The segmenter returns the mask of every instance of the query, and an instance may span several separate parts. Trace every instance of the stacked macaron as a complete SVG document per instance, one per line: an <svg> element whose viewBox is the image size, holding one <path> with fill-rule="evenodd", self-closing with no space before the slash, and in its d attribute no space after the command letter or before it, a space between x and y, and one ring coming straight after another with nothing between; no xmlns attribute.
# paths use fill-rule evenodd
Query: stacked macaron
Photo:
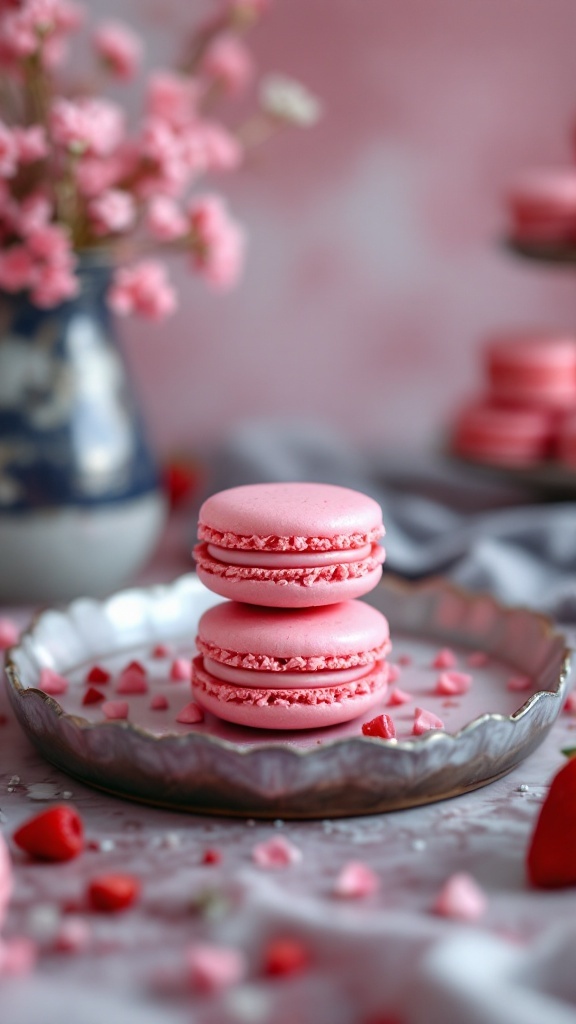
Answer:
<svg viewBox="0 0 576 1024"><path fill-rule="evenodd" d="M462 407L454 423L452 433L452 447L456 454L473 460L513 467L529 467L553 458L572 464L576 462L574 439L576 411L576 335L565 333L536 334L523 333L502 336L488 340L483 349L485 387L483 396Z"/></svg>
<svg viewBox="0 0 576 1024"><path fill-rule="evenodd" d="M200 508L198 533L200 542L194 551L199 577L209 589L229 600L210 608L199 621L197 644L199 654L193 663L193 694L200 705L224 720L264 729L308 729L346 722L369 710L383 698L387 685L386 656L390 649L388 622L383 615L357 598L369 592L380 580L385 551L379 542L384 533L380 507L369 497L347 488L311 483L253 484L223 491L210 497Z"/></svg>

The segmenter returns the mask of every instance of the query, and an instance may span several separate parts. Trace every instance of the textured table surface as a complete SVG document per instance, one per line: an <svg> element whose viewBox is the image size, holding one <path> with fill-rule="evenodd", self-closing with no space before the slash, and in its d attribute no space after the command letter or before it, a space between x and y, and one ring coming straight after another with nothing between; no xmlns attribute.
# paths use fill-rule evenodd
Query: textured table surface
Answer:
<svg viewBox="0 0 576 1024"><path fill-rule="evenodd" d="M5 937L30 936L38 943L38 959L33 972L19 978L0 977L0 1020L5 1024L61 1024L67 1017L76 1024L182 1022L380 1024L390 1020L422 1024L448 1020L497 1024L559 1024L576 1020L575 932L576 890L537 892L527 887L524 863L528 839L550 778L563 761L561 749L575 742L576 718L564 713L540 749L510 775L472 794L424 807L371 817L309 822L266 822L211 819L150 809L91 790L43 762L16 724L1 691L0 712L8 719L0 728L0 828L13 853L15 889L4 930ZM74 861L58 865L33 864L9 842L18 823L55 801L71 801L84 819L89 848ZM240 950L246 967L243 980L213 995L198 995L190 981L189 955L199 941ZM86 908L84 891L91 876L108 871L130 872L142 881L142 897L136 906L118 915L95 914ZM470 872L487 895L487 910L474 924L462 924L431 912L442 883L455 872ZM309 967L289 977L269 978L262 968L272 938L296 938L308 952ZM371 866L381 882L377 893L346 901L333 893L340 870L352 860ZM252 857L255 845L282 834L302 855L295 863L273 869L259 866ZM184 544L179 536L171 537L143 580L168 579L189 568ZM56 938L69 918L81 920L83 940L77 951L59 952ZM219 850L219 864L202 863L206 848ZM30 611L15 610L22 624Z"/></svg>

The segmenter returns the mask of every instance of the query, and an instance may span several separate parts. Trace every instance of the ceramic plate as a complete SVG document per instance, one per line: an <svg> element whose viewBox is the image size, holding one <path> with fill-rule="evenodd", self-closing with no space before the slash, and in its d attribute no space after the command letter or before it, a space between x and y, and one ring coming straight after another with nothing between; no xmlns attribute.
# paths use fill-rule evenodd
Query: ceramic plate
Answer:
<svg viewBox="0 0 576 1024"><path fill-rule="evenodd" d="M122 797L179 810L253 817L308 818L366 814L417 805L457 795L489 783L518 765L544 738L562 708L571 660L563 638L546 618L527 610L504 608L490 597L468 594L439 578L414 586L386 577L369 598L388 617L394 646L391 661L400 666L396 684L412 698L401 706L386 706L387 696L370 717L384 710L393 717L398 734L395 742L366 737L361 732L362 720L329 729L292 733L261 732L223 723L208 715L198 725L177 724L176 717L191 698L189 682L170 678L175 658L190 659L199 615L218 600L191 573L167 585L127 590L104 601L77 599L65 611L45 611L7 656L8 691L15 713L27 735L49 761L86 783ZM120 671L135 658L147 669L147 692L128 697L129 719L121 721L105 721L101 704L83 705L87 672L95 663L109 670L112 678L100 688L112 699ZM449 698L435 694L439 671L431 666L439 649L448 646L456 652L459 668L472 675L472 686L464 697ZM42 667L52 668L69 679L69 690L57 700L37 688ZM445 727L416 737L412 732L416 706L435 712ZM151 697L160 693L166 698L164 710L150 710ZM166 651L153 651L161 643Z"/></svg>

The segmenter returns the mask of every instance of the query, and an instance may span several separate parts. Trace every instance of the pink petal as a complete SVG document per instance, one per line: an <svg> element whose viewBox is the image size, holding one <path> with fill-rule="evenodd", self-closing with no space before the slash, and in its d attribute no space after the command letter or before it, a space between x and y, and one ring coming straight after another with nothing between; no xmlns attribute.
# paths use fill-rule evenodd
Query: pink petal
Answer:
<svg viewBox="0 0 576 1024"><path fill-rule="evenodd" d="M439 695L447 695L451 696L458 695L462 695L468 692L472 683L472 676L468 674L456 671L446 671L441 673L436 684L435 693Z"/></svg>
<svg viewBox="0 0 576 1024"><path fill-rule="evenodd" d="M0 650L4 650L18 643L20 634L20 630L16 623L11 619L7 618L0 618Z"/></svg>
<svg viewBox="0 0 576 1024"><path fill-rule="evenodd" d="M263 868L282 868L292 865L301 861L302 855L301 850L283 836L275 836L270 839L258 844L253 848L252 855L254 862L259 866Z"/></svg>
<svg viewBox="0 0 576 1024"><path fill-rule="evenodd" d="M151 710L164 710L168 709L169 705L167 698L162 694L156 694L152 696L149 706Z"/></svg>
<svg viewBox="0 0 576 1024"><path fill-rule="evenodd" d="M192 663L190 658L178 657L172 663L170 671L170 679L174 681L190 681L192 672Z"/></svg>
<svg viewBox="0 0 576 1024"><path fill-rule="evenodd" d="M39 680L39 688L49 695L60 695L65 693L68 689L69 684L67 679L49 668L46 667L41 670Z"/></svg>
<svg viewBox="0 0 576 1024"><path fill-rule="evenodd" d="M420 735L426 732L436 729L443 729L444 725L443 721L431 711L416 707L414 714L414 722L412 731L414 735Z"/></svg>
<svg viewBox="0 0 576 1024"><path fill-rule="evenodd" d="M351 861L344 866L337 878L334 890L335 895L348 898L358 898L367 896L376 892L380 886L380 879L369 866L360 861Z"/></svg>
<svg viewBox="0 0 576 1024"><path fill-rule="evenodd" d="M183 724L196 724L202 722L204 719L204 714L200 706L194 702L189 702L179 713L176 717L176 722Z"/></svg>
<svg viewBox="0 0 576 1024"><path fill-rule="evenodd" d="M232 947L220 946L204 943L196 943L188 948L186 952L186 960L193 989L199 993L206 994L217 993L241 981L245 975L247 968L245 958L241 951Z"/></svg>
<svg viewBox="0 0 576 1024"><path fill-rule="evenodd" d="M391 690L387 703L388 706L399 706L409 702L413 699L412 695L398 687L396 687Z"/></svg>
<svg viewBox="0 0 576 1024"><path fill-rule="evenodd" d="M128 716L129 706L127 701L106 701L102 706L102 711L105 717L110 720L115 720L126 719Z"/></svg>
<svg viewBox="0 0 576 1024"><path fill-rule="evenodd" d="M514 692L522 692L531 689L532 681L530 677L525 675L520 675L518 676L514 676L509 678L506 684L507 690Z"/></svg>
<svg viewBox="0 0 576 1024"><path fill-rule="evenodd" d="M487 904L486 896L472 876L466 873L456 873L449 878L441 889L433 906L433 911L437 914L462 921L475 921L484 914Z"/></svg>
<svg viewBox="0 0 576 1024"><path fill-rule="evenodd" d="M453 650L449 648L442 648L437 653L432 663L432 667L438 669L451 669L455 667L457 663L457 658Z"/></svg>

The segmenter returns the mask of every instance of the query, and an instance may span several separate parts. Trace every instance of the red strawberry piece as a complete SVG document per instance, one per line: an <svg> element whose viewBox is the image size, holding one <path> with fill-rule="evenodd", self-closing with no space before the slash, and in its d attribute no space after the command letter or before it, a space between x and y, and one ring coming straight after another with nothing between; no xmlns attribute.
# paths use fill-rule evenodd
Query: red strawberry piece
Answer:
<svg viewBox="0 0 576 1024"><path fill-rule="evenodd" d="M151 699L149 706L151 710L155 710L159 711L168 709L169 703L165 695L161 694L154 694Z"/></svg>
<svg viewBox="0 0 576 1024"><path fill-rule="evenodd" d="M181 657L175 659L172 663L170 671L170 679L173 681L191 681L192 667L191 659Z"/></svg>
<svg viewBox="0 0 576 1024"><path fill-rule="evenodd" d="M31 818L18 828L13 836L15 844L36 860L57 861L64 861L72 859L80 853L84 846L84 833L82 820L74 808L66 804L53 807Z"/></svg>
<svg viewBox="0 0 576 1024"><path fill-rule="evenodd" d="M285 977L299 973L306 969L310 963L310 955L308 949L297 939L280 937L270 941L265 951L264 958L264 973L269 976L278 977Z"/></svg>
<svg viewBox="0 0 576 1024"><path fill-rule="evenodd" d="M146 678L140 672L127 668L122 672L115 692L120 695L139 694L143 694L148 692L148 684Z"/></svg>
<svg viewBox="0 0 576 1024"><path fill-rule="evenodd" d="M154 646L151 652L151 657L159 659L164 658L170 657L171 651L169 647L165 644L159 643Z"/></svg>
<svg viewBox="0 0 576 1024"><path fill-rule="evenodd" d="M123 672L131 672L139 674L144 677L147 675L146 669L138 660L132 660L123 670Z"/></svg>
<svg viewBox="0 0 576 1024"><path fill-rule="evenodd" d="M176 717L176 722L183 724L194 724L201 723L204 719L204 714L202 708L194 702L191 702L184 706L184 707Z"/></svg>
<svg viewBox="0 0 576 1024"><path fill-rule="evenodd" d="M102 685L110 681L111 675L107 670L98 665L94 665L86 675L85 682L91 684L97 684Z"/></svg>
<svg viewBox="0 0 576 1024"><path fill-rule="evenodd" d="M140 883L134 876L126 874L108 874L94 877L89 884L87 893L89 902L93 909L108 912L117 912L127 909L138 899L141 889Z"/></svg>
<svg viewBox="0 0 576 1024"><path fill-rule="evenodd" d="M202 863L209 865L216 865L222 862L222 854L220 850L216 848L207 848L204 852L202 858Z"/></svg>
<svg viewBox="0 0 576 1024"><path fill-rule="evenodd" d="M127 719L129 711L129 706L127 701L107 701L102 704L102 711L105 717L109 720L120 720Z"/></svg>
<svg viewBox="0 0 576 1024"><path fill-rule="evenodd" d="M576 885L576 858L574 854L576 847L576 757L571 756L569 760L554 777L547 795L541 808L530 842L527 857L527 866L529 880L533 886L541 888L558 888Z"/></svg>
<svg viewBox="0 0 576 1024"><path fill-rule="evenodd" d="M90 686L86 691L82 700L82 705L90 705L98 703L106 699L105 695L95 687Z"/></svg>
<svg viewBox="0 0 576 1024"><path fill-rule="evenodd" d="M382 714L362 725L362 731L363 735L388 739L392 739L396 737L396 732L394 724L391 717L386 714Z"/></svg>

